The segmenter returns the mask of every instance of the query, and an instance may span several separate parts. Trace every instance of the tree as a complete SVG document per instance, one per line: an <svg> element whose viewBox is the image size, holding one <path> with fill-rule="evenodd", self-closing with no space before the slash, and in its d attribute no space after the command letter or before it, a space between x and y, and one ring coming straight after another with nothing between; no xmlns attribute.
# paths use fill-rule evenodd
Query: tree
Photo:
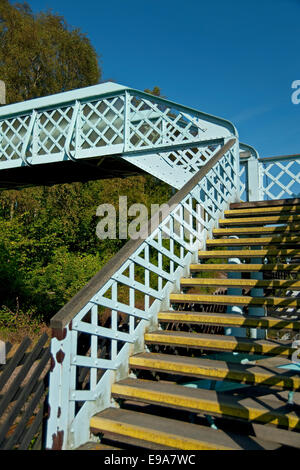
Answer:
<svg viewBox="0 0 300 470"><path fill-rule="evenodd" d="M49 12L42 12L35 15L27 3L13 5L7 0L0 0L0 78L6 83L7 95L7 103L11 103L52 94L91 85L98 83L101 77L101 70L98 64L98 56L86 35L78 29L70 29L63 17Z"/></svg>
<svg viewBox="0 0 300 470"><path fill-rule="evenodd" d="M163 98L165 98L165 96L161 95L161 91L159 87L158 86L154 86L152 90L148 89L144 89L145 92L149 94L153 94L151 95L156 96Z"/></svg>

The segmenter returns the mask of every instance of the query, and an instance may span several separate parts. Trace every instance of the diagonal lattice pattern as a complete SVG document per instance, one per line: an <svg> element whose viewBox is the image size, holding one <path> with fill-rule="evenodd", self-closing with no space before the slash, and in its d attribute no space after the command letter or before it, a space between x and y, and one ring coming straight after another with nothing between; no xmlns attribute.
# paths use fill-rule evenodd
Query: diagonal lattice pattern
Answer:
<svg viewBox="0 0 300 470"><path fill-rule="evenodd" d="M122 96L121 96L99 100L83 104L82 109L79 130L80 147L83 149L87 149L93 147L97 147L108 146L118 144L123 142L124 105L124 97Z"/></svg>
<svg viewBox="0 0 300 470"><path fill-rule="evenodd" d="M239 176L240 182L240 199L241 201L245 201L248 199L247 196L247 182L246 180L247 166L246 162L242 162L241 160L240 165L240 172Z"/></svg>
<svg viewBox="0 0 300 470"><path fill-rule="evenodd" d="M79 433L81 415L95 413L94 400L101 398L101 406L109 406L110 394L109 394L111 375L126 367L130 348L138 348L145 329L154 319L168 293L176 280L182 276L183 271L199 245L216 225L221 212L236 195L238 180L236 173L236 152L230 148L194 187L186 193L154 227L146 225L136 250L115 270L111 276L74 316L71 322L65 329L66 333L63 340L52 339L52 355L59 358L63 350L64 358L61 369L56 366L51 377L50 389L55 394L57 389L62 391L59 399L49 397L53 420L50 424L50 434L63 427L65 413L69 413L68 420L72 422L72 429ZM54 405L65 411L57 419L57 413L54 409Z"/></svg>
<svg viewBox="0 0 300 470"><path fill-rule="evenodd" d="M272 162L261 163L262 174L263 178L263 185L264 199L271 199L294 198L299 197L300 191L300 160L294 160L284 160Z"/></svg>
<svg viewBox="0 0 300 470"><path fill-rule="evenodd" d="M209 159L224 141L236 134L234 126L227 121L172 102L165 99L117 85L105 84L85 89L38 99L33 102L24 102L24 112L19 104L9 106L0 119L0 169L13 168L28 165L50 163L61 161L96 158L116 155L157 177L162 176L162 180L178 188ZM148 153L155 157L149 159Z"/></svg>
<svg viewBox="0 0 300 470"><path fill-rule="evenodd" d="M39 156L63 152L72 116L73 110L71 106L43 112L38 114L36 122L36 135L37 135L35 153Z"/></svg>
<svg viewBox="0 0 300 470"><path fill-rule="evenodd" d="M171 165L193 173L197 172L219 149L221 145L217 145L199 146L192 146L188 148L184 149L179 149L168 152L161 153L162 157L167 163Z"/></svg>
<svg viewBox="0 0 300 470"><path fill-rule="evenodd" d="M130 115L127 142L127 150L138 149L152 148L156 146L162 146L196 141L205 138L205 134L206 130L201 121L196 115L182 111L174 106L168 106L158 101L146 99L137 95L131 95L129 105Z"/></svg>
<svg viewBox="0 0 300 470"><path fill-rule="evenodd" d="M21 158L23 143L26 133L27 133L30 121L30 116L22 116L14 118L8 119L4 121L0 122L0 146L1 150L0 155L0 161L6 161L18 159L22 159Z"/></svg>

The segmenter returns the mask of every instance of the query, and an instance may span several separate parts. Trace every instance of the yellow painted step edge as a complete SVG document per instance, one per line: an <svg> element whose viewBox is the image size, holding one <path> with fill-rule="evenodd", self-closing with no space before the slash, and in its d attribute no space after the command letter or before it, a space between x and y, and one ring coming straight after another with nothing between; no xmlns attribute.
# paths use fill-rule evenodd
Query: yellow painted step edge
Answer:
<svg viewBox="0 0 300 470"><path fill-rule="evenodd" d="M284 232L288 233L296 231L300 231L300 225L298 224L292 227L288 226L268 227L248 227L226 228L221 228L213 229L213 234L216 235L241 233L250 234L252 233L257 234Z"/></svg>
<svg viewBox="0 0 300 470"><path fill-rule="evenodd" d="M90 426L91 428L122 435L158 444L183 450L231 450L231 448L223 446L217 444L201 442L197 440L180 437L170 433L154 431L141 425L137 426L126 424L128 423L116 422L97 416L93 416L90 421ZM200 432L199 437L200 439Z"/></svg>
<svg viewBox="0 0 300 470"><path fill-rule="evenodd" d="M244 408L240 406L232 404L226 404L203 398L197 398L182 396L176 394L161 392L153 390L147 390L132 386L130 386L116 383L112 385L112 394L121 395L129 399L138 399L148 401L154 401L162 405L165 404L187 408L194 410L202 411L245 419L249 421L255 421L277 425L283 425L292 429L300 428L300 418L289 413L281 414L271 410L267 412L262 412L260 408L250 407Z"/></svg>
<svg viewBox="0 0 300 470"><path fill-rule="evenodd" d="M253 327L274 328L272 329L281 328L296 330L300 329L300 321L268 318L267 320L265 317L258 318L238 316L234 317L226 316L226 314L216 314L212 315L203 313L197 314L190 314L187 312L177 313L179 312L158 312L158 321L164 321L190 323L194 322L199 323L217 325L236 326Z"/></svg>
<svg viewBox="0 0 300 470"><path fill-rule="evenodd" d="M159 333L146 333L144 337L146 342L151 343L162 344L181 347L194 347L202 349L208 349L228 351L235 351L257 353L269 355L289 357L296 351L296 348L288 347L281 345L266 344L251 342L242 342L237 339L233 340L225 336L221 339L216 338L218 337L212 335L210 338L205 338L200 336L185 335L183 336L174 334L170 335L166 335Z"/></svg>
<svg viewBox="0 0 300 470"><path fill-rule="evenodd" d="M242 279L229 279L207 278L181 278L180 282L182 286L221 286L228 286L228 287L237 285L241 287L261 287L280 288L284 288L295 289L300 288L300 281L290 280L280 280L276 279L268 280Z"/></svg>
<svg viewBox="0 0 300 470"><path fill-rule="evenodd" d="M249 264L244 263L236 264L228 264L230 263L218 264L213 263L211 264L190 264L190 271L256 271L300 271L300 264L253 264L249 263Z"/></svg>
<svg viewBox="0 0 300 470"><path fill-rule="evenodd" d="M177 302L206 303L211 303L227 305L227 304L246 305L254 305L279 306L300 307L300 299L292 297L285 298L275 297L252 297L248 296L228 295L208 295L186 294L170 294L169 298L171 302Z"/></svg>
<svg viewBox="0 0 300 470"><path fill-rule="evenodd" d="M249 245L260 245L262 246L272 244L278 244L283 245L286 243L293 243L297 244L300 243L300 237L294 236L276 236L274 237L249 238L231 239L208 239L206 242L206 246L214 245L215 246L220 246L225 245L226 247L232 245L237 245L237 244L246 246ZM221 229L224 230L226 229Z"/></svg>
<svg viewBox="0 0 300 470"><path fill-rule="evenodd" d="M300 205L292 205L288 206L284 206L266 207L262 208L256 207L258 208L239 209L225 210L224 212L224 216L233 217L241 215L250 215L254 214L255 215L276 214L280 214L284 215L285 213L287 214L291 212L295 212L300 214Z"/></svg>
<svg viewBox="0 0 300 470"><path fill-rule="evenodd" d="M174 363L165 359L159 359L153 354L153 359L136 356L130 357L129 362L130 367L142 367L153 370L163 370L167 372L192 376L202 377L219 380L230 380L241 383L250 384L262 385L277 389L300 390L300 377L285 377L279 374L277 375L259 372L247 372L247 369L242 370L226 369L219 368L212 364L210 367L203 366L200 360L197 366L184 363Z"/></svg>
<svg viewBox="0 0 300 470"><path fill-rule="evenodd" d="M235 218L231 218L219 219L219 225L236 225L255 224L255 223L264 225L269 224L293 223L300 223L300 216L283 215L281 216L275 216L253 217Z"/></svg>
<svg viewBox="0 0 300 470"><path fill-rule="evenodd" d="M300 257L300 250L291 249L281 250L270 250L267 249L263 250L217 250L203 251L199 250L198 253L199 258L226 258L230 257L239 258L237 257L246 258L263 257L270 256L274 257L279 256L290 256L292 255Z"/></svg>

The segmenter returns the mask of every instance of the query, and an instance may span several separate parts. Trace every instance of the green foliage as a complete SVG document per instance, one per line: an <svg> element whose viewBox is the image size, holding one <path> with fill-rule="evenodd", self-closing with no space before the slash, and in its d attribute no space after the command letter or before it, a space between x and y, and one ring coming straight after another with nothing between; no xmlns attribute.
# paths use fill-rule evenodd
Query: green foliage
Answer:
<svg viewBox="0 0 300 470"><path fill-rule="evenodd" d="M117 253L127 240L99 240L96 235L96 227L99 220L96 216L96 209L100 204L111 203L118 210L119 196L127 196L128 206L136 202L147 205L149 216L151 203L161 204L168 201L172 194L171 187L148 175L123 179L106 180L41 187L27 188L19 191L13 190L0 192L0 328L34 327L49 319L87 283L89 279ZM27 3L13 4L8 0L0 0L0 79L5 81L7 90L7 104L96 84L101 77L97 54L87 37L78 29L71 29L62 17L50 12L33 13ZM159 87L144 90L155 96L162 96Z"/></svg>
<svg viewBox="0 0 300 470"><path fill-rule="evenodd" d="M11 103L91 85L98 83L101 76L101 71L98 64L98 57L88 38L78 29L70 29L63 18L50 12L44 12L34 15L27 3L13 5L7 0L0 0L0 78L5 81L7 89L7 102Z"/></svg>
<svg viewBox="0 0 300 470"><path fill-rule="evenodd" d="M77 254L68 252L67 247L61 247L54 251L51 261L47 266L42 267L38 267L31 272L31 275L27 282L32 301L36 304L44 320L49 320L54 312L58 310L85 285L100 268L99 256Z"/></svg>
<svg viewBox="0 0 300 470"><path fill-rule="evenodd" d="M0 310L5 313L19 310L23 312L31 311L31 317L47 321L88 282L90 278L116 254L127 240L97 239L96 228L99 218L95 216L98 205L105 203L112 203L118 212L119 196L127 196L128 207L136 201L147 205L149 218L151 203L161 204L168 201L172 191L169 186L148 175L122 179L106 180L42 187L27 188L19 191L4 191L0 193L0 268L0 305L5 306Z"/></svg>

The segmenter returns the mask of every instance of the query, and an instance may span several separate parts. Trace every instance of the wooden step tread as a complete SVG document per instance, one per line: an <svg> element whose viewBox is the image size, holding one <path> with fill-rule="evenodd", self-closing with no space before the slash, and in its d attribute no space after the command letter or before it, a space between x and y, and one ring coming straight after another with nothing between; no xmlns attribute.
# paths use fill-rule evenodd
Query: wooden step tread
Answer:
<svg viewBox="0 0 300 470"><path fill-rule="evenodd" d="M300 224L300 216L296 215L283 215L265 216L267 215L259 217L242 217L219 219L219 227L226 226L238 226L243 225L241 226L248 225L253 226L257 225L278 224Z"/></svg>
<svg viewBox="0 0 300 470"><path fill-rule="evenodd" d="M253 258L276 257L300 257L300 249L280 249L268 248L270 249L252 250L214 250L198 251L198 257L202 259L209 258Z"/></svg>
<svg viewBox="0 0 300 470"><path fill-rule="evenodd" d="M194 412L205 412L211 414L232 417L249 421L255 421L267 424L281 425L281 426L292 429L300 429L300 415L282 402L278 400L267 400L262 397L258 399L242 396L235 396L218 392L214 390L198 389L192 388L170 383L128 378L112 385L112 397L140 401L157 405L167 406L178 409L182 409ZM299 446L300 444L300 433L299 435Z"/></svg>
<svg viewBox="0 0 300 470"><path fill-rule="evenodd" d="M263 317L247 316L238 314L220 313L202 313L183 311L167 311L167 312L158 312L158 321L163 322L186 323L215 325L260 328L284 329L299 330L300 328L300 321L269 317Z"/></svg>
<svg viewBox="0 0 300 470"><path fill-rule="evenodd" d="M249 436L239 436L239 439L234 439L234 435L230 435L220 430L217 431L208 427L167 418L160 417L138 412L121 409L109 408L91 418L90 425L92 432L98 432L124 435L157 444L160 446L164 445L168 448L187 450L220 450L265 449L272 450L276 449L280 445L273 443L260 441L253 437Z"/></svg>
<svg viewBox="0 0 300 470"><path fill-rule="evenodd" d="M180 294L174 293L169 296L171 303L183 303L206 304L231 305L239 305L250 306L254 305L283 307L298 308L300 307L300 298L290 297L258 297L250 296L228 295L220 295L194 294Z"/></svg>
<svg viewBox="0 0 300 470"><path fill-rule="evenodd" d="M181 331L169 331L156 331L145 334L145 343L150 344L167 345L175 347L193 348L206 350L227 351L235 351L259 354L264 355L275 355L287 357L291 357L296 350L296 348L292 348L292 343L273 340L260 340L230 336L211 334L183 332Z"/></svg>
<svg viewBox="0 0 300 470"><path fill-rule="evenodd" d="M217 228L212 231L214 237L236 235L260 235L281 233L288 234L294 232L300 232L300 224L294 224L292 225L286 225L263 227L251 227L253 226L245 227L223 228Z"/></svg>
<svg viewBox="0 0 300 470"><path fill-rule="evenodd" d="M223 380L242 383L251 385L255 385L282 390L300 390L300 373L296 373L287 369L280 369L267 363L263 366L250 364L242 364L212 359L156 353L142 353L129 357L129 364L132 369L141 369L183 376L215 380Z"/></svg>
<svg viewBox="0 0 300 470"><path fill-rule="evenodd" d="M208 263L204 264L190 264L190 272L211 271L223 271L230 272L235 271L246 272L271 271L300 272L300 264L295 264L294 263L288 264L282 264L278 263L274 264L272 263L264 264L248 263L250 264L242 263L235 264L231 263L218 264L214 263Z"/></svg>
<svg viewBox="0 0 300 470"><path fill-rule="evenodd" d="M231 203L230 205L230 209L234 210L235 209L256 208L261 207L274 207L281 206L296 205L296 206L300 204L300 199L298 198L289 198L287 199L278 199L259 201L251 201L245 202Z"/></svg>
<svg viewBox="0 0 300 470"><path fill-rule="evenodd" d="M197 287L195 286L204 287L229 287L252 288L266 288L298 290L300 289L300 281L292 280L279 280L275 279L271 280L240 279L229 279L207 278L181 278L180 283L182 287Z"/></svg>
<svg viewBox="0 0 300 470"><path fill-rule="evenodd" d="M270 215L279 215L298 214L300 215L300 205L284 205L280 206L276 206L249 208L234 209L224 211L224 217L229 218L236 217L260 216L265 215L269 216Z"/></svg>
<svg viewBox="0 0 300 470"><path fill-rule="evenodd" d="M232 246L258 246L279 245L281 248L285 246L299 246L300 242L300 237L294 236L274 236L272 237L255 237L251 238L247 237L241 238L232 238L214 239L210 239L206 240L206 245L208 248L211 247L223 246L227 247ZM245 233L246 236L250 232Z"/></svg>

